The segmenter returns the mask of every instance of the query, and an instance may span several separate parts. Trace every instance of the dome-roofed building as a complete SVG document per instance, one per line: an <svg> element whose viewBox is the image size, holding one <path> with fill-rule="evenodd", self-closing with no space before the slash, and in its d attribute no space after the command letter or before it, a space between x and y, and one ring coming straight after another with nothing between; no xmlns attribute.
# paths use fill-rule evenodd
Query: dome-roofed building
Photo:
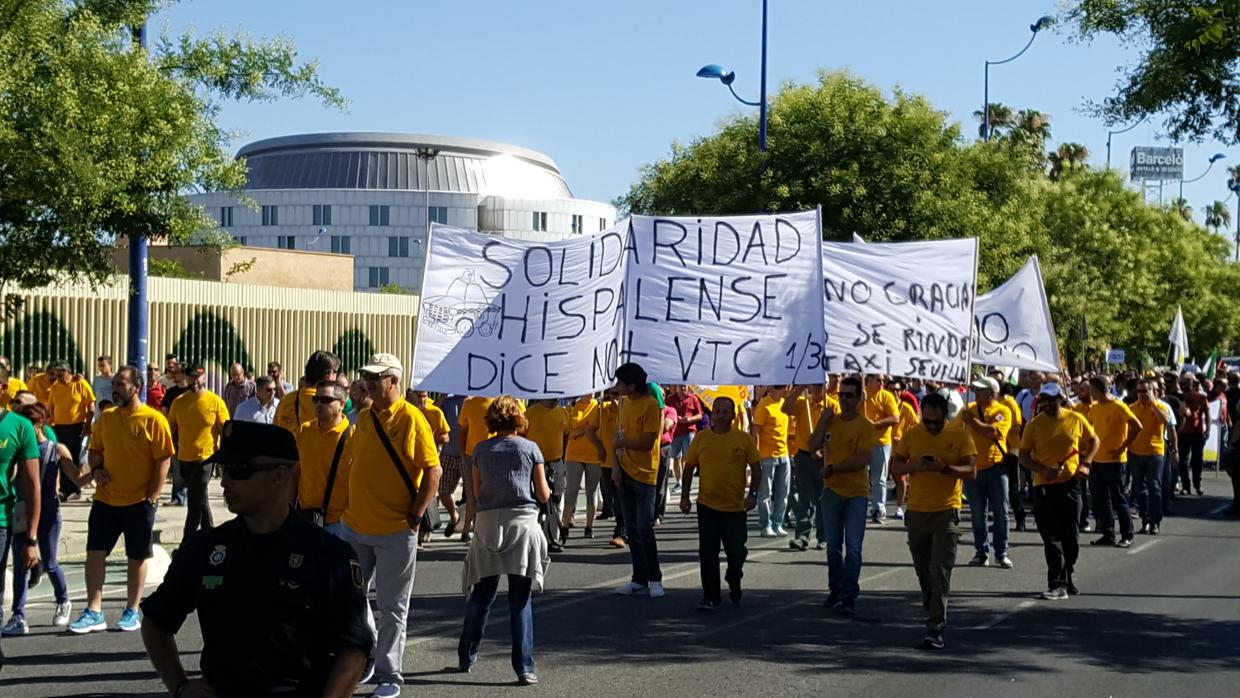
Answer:
<svg viewBox="0 0 1240 698"><path fill-rule="evenodd" d="M250 208L234 193L214 192L189 196L243 245L353 254L355 289L374 289L393 283L412 290L420 289L428 220L515 238L548 241L601 231L614 223L615 209L610 204L574 198L570 188L549 156L520 147L480 140L417 134L369 133L326 133L288 136L257 141L242 148L237 155L248 161L248 182L244 192L259 208Z"/></svg>

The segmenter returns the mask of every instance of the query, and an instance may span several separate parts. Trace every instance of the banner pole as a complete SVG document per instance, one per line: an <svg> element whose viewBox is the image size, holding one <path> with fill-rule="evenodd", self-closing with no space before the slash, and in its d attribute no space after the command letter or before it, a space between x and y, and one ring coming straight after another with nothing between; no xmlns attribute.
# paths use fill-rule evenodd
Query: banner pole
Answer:
<svg viewBox="0 0 1240 698"><path fill-rule="evenodd" d="M969 314L970 328L974 327L976 323L976 314L977 280L979 261L979 240L975 236L974 241L974 265L972 277L972 286L973 292L970 297L970 305ZM965 366L966 372L962 382L966 385L970 382L967 374L971 373L973 354L973 336L971 331L967 343L968 358Z"/></svg>
<svg viewBox="0 0 1240 698"><path fill-rule="evenodd" d="M432 222L428 224L423 266L421 278L423 287L419 289L418 300L418 315L414 327L412 365L409 372L411 376L416 374L418 366L417 362L419 346L420 329L423 319L423 311L422 304L424 296L424 292L432 249L432 235L435 227L440 224Z"/></svg>

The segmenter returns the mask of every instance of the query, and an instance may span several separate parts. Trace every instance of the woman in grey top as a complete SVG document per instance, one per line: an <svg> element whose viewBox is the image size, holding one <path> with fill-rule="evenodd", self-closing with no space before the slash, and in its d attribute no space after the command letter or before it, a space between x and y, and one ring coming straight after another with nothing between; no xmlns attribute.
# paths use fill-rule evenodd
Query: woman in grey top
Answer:
<svg viewBox="0 0 1240 698"><path fill-rule="evenodd" d="M543 456L535 443L523 437L528 425L520 405L512 396L504 395L493 401L484 417L489 431L497 435L475 447L472 477L477 506L474 536L471 540L464 567L463 588L468 597L463 629L458 648L459 670L466 673L472 669L501 575L507 575L512 643L512 665L522 686L538 683L533 661L533 621L531 595L534 590L541 590L544 573L549 562L548 542L538 522L539 503L548 501L550 489L546 479Z"/></svg>

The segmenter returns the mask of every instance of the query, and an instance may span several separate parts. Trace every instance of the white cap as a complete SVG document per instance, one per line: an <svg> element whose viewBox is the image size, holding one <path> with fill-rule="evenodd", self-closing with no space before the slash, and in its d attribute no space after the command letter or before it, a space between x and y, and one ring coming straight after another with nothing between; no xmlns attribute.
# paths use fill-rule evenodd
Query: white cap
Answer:
<svg viewBox="0 0 1240 698"><path fill-rule="evenodd" d="M367 365L361 367L360 371L366 373L370 373L382 375L390 375L403 376L403 367L400 361L395 355L384 353L380 353L372 356Z"/></svg>
<svg viewBox="0 0 1240 698"><path fill-rule="evenodd" d="M1057 383L1044 383L1039 391L1039 396L1060 397L1063 395L1062 387Z"/></svg>

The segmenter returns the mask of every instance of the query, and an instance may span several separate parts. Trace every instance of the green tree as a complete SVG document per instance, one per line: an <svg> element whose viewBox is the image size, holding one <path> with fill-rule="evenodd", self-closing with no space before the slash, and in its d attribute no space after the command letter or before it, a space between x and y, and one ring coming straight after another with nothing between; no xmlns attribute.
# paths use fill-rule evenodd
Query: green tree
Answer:
<svg viewBox="0 0 1240 698"><path fill-rule="evenodd" d="M1061 173L1072 170L1072 176L1048 177L1045 150L1036 152L1037 168L1022 157L1013 157L1014 145L1005 138L966 144L959 128L924 99L898 90L889 96L847 73L821 73L815 85L785 85L772 99L765 180L757 179L756 119L749 114L722 123L716 132L687 144L674 143L668 158L643 166L638 180L617 203L631 213L692 214L804 210L821 205L825 238L846 241L854 231L871 240L905 240L979 237L979 291L1006 280L1035 252L1042 261L1049 301L1062 345L1075 354L1077 329L1083 317L1090 329L1087 349L1092 356L1109 345L1157 356L1164 352L1170 316L1177 301L1184 305L1194 346L1223 346L1240 337L1240 316L1232 317L1229 298L1240 292L1240 267L1228 264L1228 243L1169 209L1147 205L1116 173L1085 168L1086 150L1071 143L1056 151Z"/></svg>
<svg viewBox="0 0 1240 698"><path fill-rule="evenodd" d="M227 132L217 121L221 100L266 100L310 95L333 107L344 104L338 92L319 81L315 62L299 62L292 44L283 39L261 40L227 34L162 36L149 51L137 48L132 33L160 3L153 0L0 0L0 258L19 261L0 269L0 295L11 310L15 299L6 289L39 287L66 277L99 283L112 274L111 253L118 237L170 238L175 241L218 239L212 221L182 196L189 190L232 190L245 184L245 165L229 153Z"/></svg>
<svg viewBox="0 0 1240 698"><path fill-rule="evenodd" d="M148 274L152 276L189 279L201 279L205 276L200 272L191 272L180 261L173 259L150 259L148 262Z"/></svg>
<svg viewBox="0 0 1240 698"><path fill-rule="evenodd" d="M1029 146L1034 149L1040 154L1045 151L1045 143L1051 139L1051 116L1030 108L1018 113L1013 127L1009 133L1009 137L1015 142Z"/></svg>
<svg viewBox="0 0 1240 698"><path fill-rule="evenodd" d="M389 283L379 288L377 292L381 294L398 295L415 295L414 292L403 287L396 283Z"/></svg>
<svg viewBox="0 0 1240 698"><path fill-rule="evenodd" d="M1216 200L1205 210L1205 225L1209 228L1213 228L1217 234L1221 229L1229 227L1231 222L1231 216L1229 207L1225 202Z"/></svg>
<svg viewBox="0 0 1240 698"><path fill-rule="evenodd" d="M1192 222L1193 209L1187 200L1181 197L1177 197L1171 201L1169 206L1171 210L1175 212L1186 222Z"/></svg>
<svg viewBox="0 0 1240 698"><path fill-rule="evenodd" d="M989 111L989 126L992 137L1006 134L1015 124L1015 114L1011 108L1000 103L990 103L988 107ZM973 115L979 122L978 130L979 138L986 139L986 123L983 112L979 110L974 110Z"/></svg>
<svg viewBox="0 0 1240 698"><path fill-rule="evenodd" d="M1083 144L1070 142L1060 144L1055 151L1050 152L1047 157L1050 166L1049 175L1052 180L1057 180L1074 171L1085 168L1090 152Z"/></svg>
<svg viewBox="0 0 1240 698"><path fill-rule="evenodd" d="M1165 114L1164 126L1173 140L1200 140L1208 136L1229 144L1240 143L1240 92L1236 86L1236 68L1240 61L1240 0L1072 0L1063 14L1079 35L1088 40L1103 34L1112 34L1141 53L1137 60L1121 67L1115 93L1092 106L1094 111L1112 124L1123 124Z"/></svg>

